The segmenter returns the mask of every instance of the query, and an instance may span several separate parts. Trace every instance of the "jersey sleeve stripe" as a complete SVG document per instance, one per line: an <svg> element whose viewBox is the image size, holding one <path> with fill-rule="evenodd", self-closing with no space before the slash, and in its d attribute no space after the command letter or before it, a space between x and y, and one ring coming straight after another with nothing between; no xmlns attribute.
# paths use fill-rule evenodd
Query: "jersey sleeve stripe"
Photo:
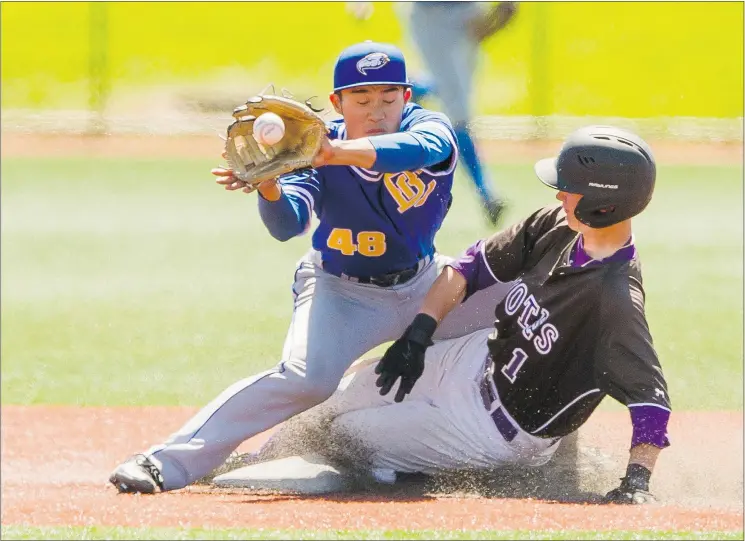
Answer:
<svg viewBox="0 0 745 541"><path fill-rule="evenodd" d="M446 137L451 144L453 151L450 160L450 165L446 171L432 171L428 169L421 169L425 172L433 176L443 176L451 174L455 168L459 157L459 153L457 144L450 131L446 126L439 122L435 121L427 121L415 125L410 131L426 131L435 132Z"/></svg>
<svg viewBox="0 0 745 541"><path fill-rule="evenodd" d="M283 186L283 190L289 195L293 195L297 196L300 200L304 202L308 210L308 215L309 221L312 216L312 211L314 204L314 199L310 192L304 189L300 188L296 186Z"/></svg>
<svg viewBox="0 0 745 541"><path fill-rule="evenodd" d="M293 193L304 199L311 209L313 208L314 204L314 197L312 193L308 190L295 185L284 185L282 189L290 193Z"/></svg>
<svg viewBox="0 0 745 541"><path fill-rule="evenodd" d="M355 172L363 179L370 182L377 182L381 180L383 174L373 172L354 166L350 166L353 171Z"/></svg>
<svg viewBox="0 0 745 541"><path fill-rule="evenodd" d="M637 403L633 404L628 404L627 406L628 408L637 407L642 407L647 406L656 407L662 409L666 411L671 412L671 409L659 404L653 403Z"/></svg>
<svg viewBox="0 0 745 541"><path fill-rule="evenodd" d="M494 274L487 260L485 251L486 247L486 242L482 242L480 251L483 261L484 265L490 274L497 283L504 283L499 280Z"/></svg>
<svg viewBox="0 0 745 541"><path fill-rule="evenodd" d="M532 435L544 429L569 408L574 404L583 398L591 394L596 392L600 392L600 388L596 388L586 392L582 394L573 400L565 406L557 413L553 416L545 423L541 426L535 430L531 432Z"/></svg>

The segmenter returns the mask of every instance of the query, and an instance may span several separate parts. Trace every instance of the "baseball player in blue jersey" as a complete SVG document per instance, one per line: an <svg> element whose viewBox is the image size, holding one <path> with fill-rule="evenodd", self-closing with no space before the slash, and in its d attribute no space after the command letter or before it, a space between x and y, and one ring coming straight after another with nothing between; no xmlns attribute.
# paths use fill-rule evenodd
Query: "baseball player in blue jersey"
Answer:
<svg viewBox="0 0 745 541"><path fill-rule="evenodd" d="M367 41L345 49L336 60L331 104L344 119L328 123L328 136L313 159L313 167L259 184L259 213L270 234L282 242L308 231L313 213L320 221L312 236L312 248L297 264L292 289L294 310L280 361L274 368L232 384L162 444L156 445L116 467L109 480L121 492L151 493L182 488L207 475L230 455L242 442L330 398L351 363L376 346L397 338L410 322L442 267L451 260L435 253L434 239L452 203L451 190L458 154L453 127L446 116L409 103L411 93L402 52L394 46ZM435 339L455 338L492 325L492 305L503 298L510 285L500 283L475 295L441 322ZM252 191L228 169L212 170L226 190Z"/></svg>
<svg viewBox="0 0 745 541"><path fill-rule="evenodd" d="M476 188L489 220L496 225L504 211L505 203L491 179L487 169L483 166L469 128L472 117L473 82L482 42L505 26L513 17L517 10L517 2L436 2L423 1L411 3L411 8L406 15L403 11L400 16L407 23L414 41L422 56L429 74L412 79L413 100L417 102L431 94L438 95L453 125L462 161L471 180ZM369 18L372 13L372 3L366 2L349 3L349 10L359 19Z"/></svg>

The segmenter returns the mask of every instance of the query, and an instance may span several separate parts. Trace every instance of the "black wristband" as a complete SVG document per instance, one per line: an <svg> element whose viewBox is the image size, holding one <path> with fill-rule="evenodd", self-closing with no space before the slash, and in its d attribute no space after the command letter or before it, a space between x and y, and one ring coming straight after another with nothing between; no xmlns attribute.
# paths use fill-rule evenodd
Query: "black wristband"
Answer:
<svg viewBox="0 0 745 541"><path fill-rule="evenodd" d="M651 476L651 471L644 466L636 463L632 463L627 466L626 476L623 480L624 484L631 488L639 490L648 491L649 489L649 483Z"/></svg>
<svg viewBox="0 0 745 541"><path fill-rule="evenodd" d="M410 341L421 345L426 348L432 345L432 337L438 325L437 321L432 317L426 314L420 313L415 316L415 317L404 336Z"/></svg>

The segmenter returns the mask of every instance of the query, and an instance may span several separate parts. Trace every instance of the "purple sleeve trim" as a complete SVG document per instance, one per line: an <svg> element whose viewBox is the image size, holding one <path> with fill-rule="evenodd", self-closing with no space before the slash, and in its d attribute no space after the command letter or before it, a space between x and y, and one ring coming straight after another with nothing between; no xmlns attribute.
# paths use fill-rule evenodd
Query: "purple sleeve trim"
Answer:
<svg viewBox="0 0 745 541"><path fill-rule="evenodd" d="M462 256L457 260L449 265L466 279L466 294L462 302L469 298L475 292L486 288L498 282L488 267L483 256L483 249L484 241L480 240L475 244L468 248Z"/></svg>
<svg viewBox="0 0 745 541"><path fill-rule="evenodd" d="M641 405L629 407L633 429L633 433L631 445L632 448L640 444L647 444L655 446L659 448L664 448L670 445L667 433L667 426L670 415L670 411L666 409L652 405Z"/></svg>

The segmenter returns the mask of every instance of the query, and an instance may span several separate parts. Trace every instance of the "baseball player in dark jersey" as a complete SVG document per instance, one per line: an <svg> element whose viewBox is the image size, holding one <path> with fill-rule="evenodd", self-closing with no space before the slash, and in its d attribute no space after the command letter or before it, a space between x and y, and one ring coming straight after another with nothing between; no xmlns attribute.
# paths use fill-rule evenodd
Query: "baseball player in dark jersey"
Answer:
<svg viewBox="0 0 745 541"><path fill-rule="evenodd" d="M350 46L337 57L331 103L343 118L328 123L328 136L314 160L314 166L259 185L258 212L271 235L282 241L307 233L314 213L319 222L312 236L312 247L298 263L292 285L293 314L280 361L274 368L232 384L167 440L117 466L109 480L121 492L150 493L181 488L207 475L244 441L320 403L332 395L350 364L371 349L396 338L410 321L439 271L450 259L435 252L434 239L451 205L453 176L458 157L455 134L447 116L408 102L411 94L403 53L392 45L369 41ZM504 284L497 284L450 315L438 329L437 338L451 338L491 326L491 307L510 287ZM219 184L230 190L247 189L227 168L213 169Z"/></svg>
<svg viewBox="0 0 745 541"><path fill-rule="evenodd" d="M652 196L656 173L654 158L647 144L632 132L605 126L590 126L570 134L557 158L538 161L535 171L544 183L558 190L560 205L539 209L523 221L471 246L461 258L443 269L408 328L380 359L342 382L339 393L328 403L335 413L332 430L354 437L369 453L373 467L392 471L432 473L442 469L491 468L511 464L539 466L551 459L561 438L579 429L607 394L628 407L633 427L629 464L619 487L606 494L607 502L642 503L652 499L648 485L659 451L669 445L667 431L671 405L645 316L640 264L630 221L646 207ZM494 328L433 344L432 337L445 315L480 289L513 281L512 289L496 307ZM396 392L388 394L400 378Z"/></svg>

